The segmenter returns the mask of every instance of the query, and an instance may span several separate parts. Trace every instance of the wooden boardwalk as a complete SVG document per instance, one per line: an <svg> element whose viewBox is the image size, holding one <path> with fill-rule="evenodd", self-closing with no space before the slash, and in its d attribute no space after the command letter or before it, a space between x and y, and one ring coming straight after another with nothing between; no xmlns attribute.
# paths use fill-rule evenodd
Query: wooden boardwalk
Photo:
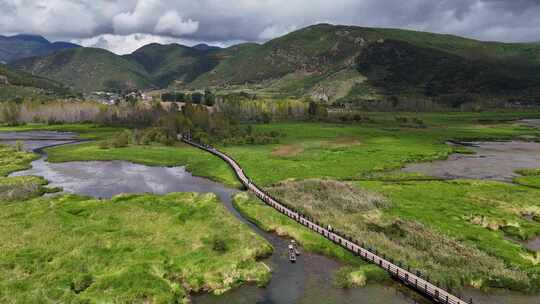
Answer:
<svg viewBox="0 0 540 304"><path fill-rule="evenodd" d="M186 138L181 138L185 143L211 153L219 157L229 164L242 184L249 190L253 192L257 197L270 206L292 219L352 252L356 255L376 265L385 270L401 282L423 294L437 303L462 304L473 303L471 298L469 303L465 301L414 273L393 263L380 255L362 247L355 241L341 233L328 229L322 224L313 219L307 217L275 199L252 182L234 159L214 148L210 146L198 144Z"/></svg>

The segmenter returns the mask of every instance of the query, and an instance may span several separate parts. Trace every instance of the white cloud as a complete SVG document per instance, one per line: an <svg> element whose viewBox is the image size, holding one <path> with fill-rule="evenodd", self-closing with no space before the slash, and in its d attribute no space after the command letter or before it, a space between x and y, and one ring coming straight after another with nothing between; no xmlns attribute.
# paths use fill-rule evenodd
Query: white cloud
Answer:
<svg viewBox="0 0 540 304"><path fill-rule="evenodd" d="M190 19L183 21L182 19L176 11L168 11L162 16L161 16L156 25L154 30L156 33L169 35L174 36L181 36L187 34L191 34L195 33L198 29L199 23Z"/></svg>
<svg viewBox="0 0 540 304"><path fill-rule="evenodd" d="M125 35L142 32L146 32L154 27L156 23L156 14L159 14L164 8L164 6L160 0L139 0L133 9L119 13L112 18L113 23L112 23L115 34L120 34Z"/></svg>
<svg viewBox="0 0 540 304"><path fill-rule="evenodd" d="M120 55L129 54L141 47L150 43L167 44L175 43L190 46L191 46L204 42L198 40L186 39L164 36L141 33L134 34L124 35L105 34L89 38L71 40L71 42L87 47L92 47L103 48ZM226 47L244 41L234 41L230 43L225 43L217 41L215 42L210 42L209 44L222 47Z"/></svg>
<svg viewBox="0 0 540 304"><path fill-rule="evenodd" d="M275 25L271 25L273 26L266 27L257 37L261 40L268 40L284 35L297 29L297 27L293 25L287 26Z"/></svg>
<svg viewBox="0 0 540 304"><path fill-rule="evenodd" d="M108 43L104 43L115 50L132 48L118 46L113 42L123 40L133 46L138 40L132 35L147 35L143 37L173 37L195 41L217 41L227 45L231 41L264 41L322 20L333 23L366 26L396 27L457 34L482 39L512 41L540 41L540 3L536 0L410 0L406 1L400 0L0 0L0 34L15 33L27 33L40 34L50 38L97 40L106 36ZM165 38L155 38L159 41Z"/></svg>

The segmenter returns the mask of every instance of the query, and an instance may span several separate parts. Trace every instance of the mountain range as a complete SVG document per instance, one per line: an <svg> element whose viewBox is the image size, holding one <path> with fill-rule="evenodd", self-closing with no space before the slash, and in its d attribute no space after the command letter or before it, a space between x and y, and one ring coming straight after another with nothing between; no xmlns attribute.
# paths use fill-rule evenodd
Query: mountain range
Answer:
<svg viewBox="0 0 540 304"><path fill-rule="evenodd" d="M51 42L41 36L21 34L23 35L7 36L0 36L0 62L7 63L24 58L47 55L58 50L81 47L78 45L67 42Z"/></svg>
<svg viewBox="0 0 540 304"><path fill-rule="evenodd" d="M128 55L120 56L102 49L82 48L69 48L42 56L12 61L10 66L34 74L49 77L81 91L136 88L143 89L174 87L191 89L212 87L218 89L239 87L271 94L294 96L310 96L315 99L342 104L375 102L383 100L398 103L410 100L427 100L455 106L466 100L519 100L529 102L540 102L540 45L533 43L513 43L485 42L456 36L404 30L318 24L288 34L262 44L246 43L222 49L205 45L191 47L175 44L167 45L149 44Z"/></svg>

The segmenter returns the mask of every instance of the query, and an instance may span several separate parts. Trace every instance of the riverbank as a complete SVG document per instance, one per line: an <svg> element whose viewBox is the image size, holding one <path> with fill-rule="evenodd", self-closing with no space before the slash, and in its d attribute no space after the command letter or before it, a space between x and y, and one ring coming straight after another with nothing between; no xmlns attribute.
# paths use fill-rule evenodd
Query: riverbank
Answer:
<svg viewBox="0 0 540 304"><path fill-rule="evenodd" d="M263 285L270 279L270 269L259 260L272 252L272 247L261 237L252 232L229 213L214 194L177 193L161 196L148 194L132 195L121 195L105 200L66 194L33 198L40 195L44 179L33 177L2 177L0 183L0 227L3 232L0 237L4 249L0 261L0 301L8 303L38 302L45 298L60 302L89 301L123 302L136 301L164 302L185 301L191 293L204 292L222 293L247 282ZM33 153L15 152L12 148L1 146L0 161L14 163L4 174L27 168L36 157ZM25 187L33 188L32 195L26 195ZM25 195L12 195L23 191Z"/></svg>

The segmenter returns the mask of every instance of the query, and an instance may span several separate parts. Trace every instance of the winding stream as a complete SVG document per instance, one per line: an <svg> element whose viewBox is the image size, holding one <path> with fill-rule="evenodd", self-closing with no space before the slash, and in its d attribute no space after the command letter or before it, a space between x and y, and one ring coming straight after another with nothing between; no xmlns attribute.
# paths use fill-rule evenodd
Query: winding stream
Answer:
<svg viewBox="0 0 540 304"><path fill-rule="evenodd" d="M207 179L193 176L182 167L152 167L121 161L102 161L51 163L47 162L44 153L41 158L33 162L31 169L14 173L10 176L35 175L42 176L50 182L50 186L63 188L65 192L80 194L100 198L108 198L121 193L141 193L146 192L160 194L175 192L215 192L229 212L272 244L275 253L264 261L273 270L271 282L264 288L249 285L238 288L219 296L210 294L194 295L192 299L194 303L335 303L366 303L395 304L418 303L405 295L395 286L369 285L363 288L345 289L336 288L332 286L334 274L343 264L324 256L303 252L295 264L290 263L287 256L287 247L289 240L261 230L242 216L234 207L231 198L238 191ZM46 137L48 140L23 140L25 149L40 152L46 146L72 143L76 135L53 132L26 132L24 133L0 133L0 143L14 143L13 138L22 139L33 139Z"/></svg>

